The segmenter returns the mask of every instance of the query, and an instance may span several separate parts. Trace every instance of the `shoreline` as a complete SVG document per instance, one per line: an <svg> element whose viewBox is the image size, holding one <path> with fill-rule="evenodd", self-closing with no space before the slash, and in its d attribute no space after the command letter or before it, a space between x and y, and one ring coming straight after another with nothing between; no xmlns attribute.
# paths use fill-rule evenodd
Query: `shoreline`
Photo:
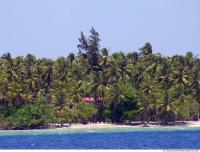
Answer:
<svg viewBox="0 0 200 152"><path fill-rule="evenodd" d="M72 124L65 123L61 124L57 123L53 124L55 123L50 124L48 127L41 127L25 128L20 128L10 129L12 128L7 129L3 129L1 128L0 130L34 130L39 129L37 130L52 129L109 129L126 128L148 128L165 127L175 127L179 126L186 127L199 127L200 129L200 121L186 121L182 122L175 122L177 123L170 125L172 124L166 125L156 124L155 122L151 122L147 124L143 124L140 122L134 122L131 124L126 124L108 123L93 123L83 124L79 123L75 124L72 123Z"/></svg>
<svg viewBox="0 0 200 152"><path fill-rule="evenodd" d="M171 127L181 126L186 127L199 127L200 129L200 121L186 121L182 124L168 125L163 125L152 123L147 124L147 126L144 126L144 124L139 124L133 125L123 124L107 123L96 123L80 124L72 124L68 127L57 127L53 129L61 129L65 128L68 129L66 128L73 129L108 129L125 128L147 128L158 127L162 127L166 126Z"/></svg>

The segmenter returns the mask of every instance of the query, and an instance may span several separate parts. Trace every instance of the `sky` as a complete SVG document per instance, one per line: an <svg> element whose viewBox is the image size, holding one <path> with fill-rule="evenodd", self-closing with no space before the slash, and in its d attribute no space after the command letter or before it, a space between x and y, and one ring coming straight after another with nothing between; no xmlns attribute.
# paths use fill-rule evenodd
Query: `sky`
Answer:
<svg viewBox="0 0 200 152"><path fill-rule="evenodd" d="M10 51L13 57L18 56L24 56L28 53L33 54L39 58L45 57L54 59L60 56L66 56L71 52L77 53L78 38L80 37L80 31L83 31L87 37L92 26L98 31L101 39L101 48L106 47L110 49L110 53L118 51L122 51L126 53L136 51L143 46L146 42L150 42L152 44L154 52L159 52L165 56L169 56L177 54L184 55L187 51L192 51L194 55L200 55L200 0L0 0L0 55Z"/></svg>

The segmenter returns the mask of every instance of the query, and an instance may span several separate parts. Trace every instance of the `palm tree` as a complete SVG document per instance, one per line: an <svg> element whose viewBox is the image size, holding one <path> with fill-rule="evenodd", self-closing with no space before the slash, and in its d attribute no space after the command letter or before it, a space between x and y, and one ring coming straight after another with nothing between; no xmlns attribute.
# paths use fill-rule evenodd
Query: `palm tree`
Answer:
<svg viewBox="0 0 200 152"><path fill-rule="evenodd" d="M105 91L108 89L107 84L104 80L106 79L103 77L107 76L103 74L103 72L99 71L101 72L94 73L91 75L90 80L91 80L90 85L90 89L89 93L92 94L95 99L95 101L97 105L98 109L97 118L95 118L99 121L102 121L103 120L103 116L102 116L104 108L104 103Z"/></svg>
<svg viewBox="0 0 200 152"><path fill-rule="evenodd" d="M115 83L113 84L107 89L105 98L106 100L106 105L110 110L111 108L112 117L112 121L121 122L121 118L120 116L121 114L119 112L120 107L123 103L125 99L125 97L122 93L120 89L120 86L123 85L119 83Z"/></svg>
<svg viewBox="0 0 200 152"><path fill-rule="evenodd" d="M161 98L162 98L160 102L159 109L159 114L161 118L162 123L166 124L167 123L171 121L175 122L173 121L175 121L178 110L179 110L176 105L177 105L178 101L173 99L171 96L171 93L169 96L169 91L165 88L167 87L163 88L163 92Z"/></svg>
<svg viewBox="0 0 200 152"><path fill-rule="evenodd" d="M144 97L140 97L142 98L140 102L138 102L138 109L137 113L138 113L140 118L142 121L142 123L146 123L147 122L148 124L149 120L150 114L154 109L153 110L154 106L150 101L150 100Z"/></svg>
<svg viewBox="0 0 200 152"><path fill-rule="evenodd" d="M200 67L197 65L193 67L191 73L190 78L190 82L189 84L192 89L193 90L195 91L195 95L194 96L199 103L200 103Z"/></svg>

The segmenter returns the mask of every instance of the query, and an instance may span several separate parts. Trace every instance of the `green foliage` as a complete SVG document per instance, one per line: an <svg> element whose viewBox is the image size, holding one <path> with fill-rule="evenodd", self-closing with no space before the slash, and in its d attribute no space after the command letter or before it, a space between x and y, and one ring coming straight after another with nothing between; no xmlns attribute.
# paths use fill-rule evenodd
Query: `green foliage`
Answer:
<svg viewBox="0 0 200 152"><path fill-rule="evenodd" d="M40 125L43 125L47 123L52 119L51 110L50 106L45 104L44 103L45 98L44 97L40 97L32 104L28 104L21 107L14 112L8 119L9 122L13 124L14 127L22 127L26 128Z"/></svg>
<svg viewBox="0 0 200 152"><path fill-rule="evenodd" d="M132 84L124 84L126 85L122 85L121 88L122 95L124 95L125 99L125 100L129 100L133 102L137 102L137 101L139 97L138 98L138 93L133 86L130 85Z"/></svg>
<svg viewBox="0 0 200 152"><path fill-rule="evenodd" d="M103 113L103 117L104 117L106 122L111 122L112 118L112 114L111 110L107 109L105 109Z"/></svg>
<svg viewBox="0 0 200 152"><path fill-rule="evenodd" d="M127 121L131 122L132 120L136 120L136 116L137 112L136 110L132 110L128 111L125 111L123 114L123 120L125 121Z"/></svg>
<svg viewBox="0 0 200 152"><path fill-rule="evenodd" d="M73 111L76 116L77 116L78 122L84 123L91 122L94 120L94 117L97 111L97 109L93 104L84 102L79 102L81 103L76 104Z"/></svg>
<svg viewBox="0 0 200 152"><path fill-rule="evenodd" d="M70 53L67 57L60 57L54 60L44 58L38 59L33 55L29 54L25 57L20 56L13 58L10 53L3 54L0 60L0 123L7 124L20 128L33 127L47 124L47 122L74 123L80 122L85 123L92 121L96 122L98 121L121 122L138 120L145 121L155 121L165 123L178 120L191 120L199 115L200 91L200 59L194 56L191 52L187 52L186 55L175 55L171 57L164 57L160 54L155 54L150 43L147 43L139 49L139 53L133 52L126 54L122 52L115 52L109 56L109 49L100 47L100 41L99 34L92 28L88 37L86 38L82 31L78 46L79 54ZM86 103L81 99L85 97L92 97L93 103Z"/></svg>
<svg viewBox="0 0 200 152"><path fill-rule="evenodd" d="M184 103L181 103L177 106L179 110L177 114L177 118L181 120L190 120L190 114L189 107L190 109L189 105L189 101L185 101Z"/></svg>

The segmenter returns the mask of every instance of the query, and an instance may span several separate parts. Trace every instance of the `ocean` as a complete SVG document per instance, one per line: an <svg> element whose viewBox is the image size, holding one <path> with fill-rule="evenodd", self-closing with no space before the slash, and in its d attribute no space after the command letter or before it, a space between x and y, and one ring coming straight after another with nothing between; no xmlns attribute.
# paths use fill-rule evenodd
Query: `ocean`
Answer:
<svg viewBox="0 0 200 152"><path fill-rule="evenodd" d="M0 131L0 149L200 149L200 141L199 143L200 135L200 128L178 127L158 127L154 128L130 128L108 129L65 129L43 130L20 130Z"/></svg>

